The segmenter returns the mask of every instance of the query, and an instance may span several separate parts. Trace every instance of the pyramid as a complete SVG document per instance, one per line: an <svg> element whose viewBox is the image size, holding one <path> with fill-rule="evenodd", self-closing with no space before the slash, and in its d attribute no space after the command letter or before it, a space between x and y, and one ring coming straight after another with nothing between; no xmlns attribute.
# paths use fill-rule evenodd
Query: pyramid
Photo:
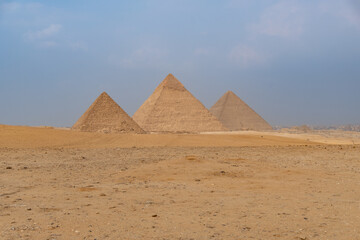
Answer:
<svg viewBox="0 0 360 240"><path fill-rule="evenodd" d="M226 127L233 131L240 130L255 130L259 131L264 130L272 130L272 127L259 115L243 101L236 95L232 91L228 91L211 107L210 112L220 120L223 124Z"/></svg>
<svg viewBox="0 0 360 240"><path fill-rule="evenodd" d="M104 91L93 103L87 110L72 127L72 129L83 131L91 132L118 133L145 133L132 118L106 93Z"/></svg>
<svg viewBox="0 0 360 240"><path fill-rule="evenodd" d="M155 90L153 93L134 114L133 118L145 131L154 132L198 132L221 131L226 131L227 129L206 109L202 103L198 100L170 73Z"/></svg>

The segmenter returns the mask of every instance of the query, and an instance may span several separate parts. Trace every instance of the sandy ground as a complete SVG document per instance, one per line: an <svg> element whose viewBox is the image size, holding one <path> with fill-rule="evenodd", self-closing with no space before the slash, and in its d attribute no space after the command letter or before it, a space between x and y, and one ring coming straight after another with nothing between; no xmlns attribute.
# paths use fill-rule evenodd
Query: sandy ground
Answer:
<svg viewBox="0 0 360 240"><path fill-rule="evenodd" d="M0 239L190 239L360 239L360 144L336 144L346 140L346 134L331 136L314 135L319 141L315 142L303 135L287 137L280 133L250 133L183 135L112 135L85 133L46 128L17 127L0 125ZM353 141L354 136L349 136L349 143Z"/></svg>
<svg viewBox="0 0 360 240"><path fill-rule="evenodd" d="M11 148L29 148L52 147L63 148L114 148L118 147L122 148L137 147L173 147L177 146L182 147L226 147L249 146L282 145L314 144L307 140L271 135L268 133L261 134L254 132L250 132L246 134L220 133L196 134L109 134L82 132L61 129L45 128L23 127L0 125L0 146Z"/></svg>

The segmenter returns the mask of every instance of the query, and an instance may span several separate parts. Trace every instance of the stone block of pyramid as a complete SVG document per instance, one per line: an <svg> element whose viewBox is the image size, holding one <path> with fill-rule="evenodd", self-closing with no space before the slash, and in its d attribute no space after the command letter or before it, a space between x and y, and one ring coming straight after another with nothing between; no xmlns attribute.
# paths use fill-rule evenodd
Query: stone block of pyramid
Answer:
<svg viewBox="0 0 360 240"><path fill-rule="evenodd" d="M145 133L140 126L117 104L107 93L103 92L92 104L87 110L72 127L72 129L83 131L91 132L118 133Z"/></svg>
<svg viewBox="0 0 360 240"><path fill-rule="evenodd" d="M210 112L215 116L222 122L224 126L233 131L240 130L254 130L258 131L265 130L271 130L272 128L267 122L250 107L236 95L232 91L228 91L210 108Z"/></svg>
<svg viewBox="0 0 360 240"><path fill-rule="evenodd" d="M220 131L225 131L227 130L205 107L202 103L198 100L171 74L169 74L154 91L153 93L134 114L133 118L145 131L154 132L197 132Z"/></svg>

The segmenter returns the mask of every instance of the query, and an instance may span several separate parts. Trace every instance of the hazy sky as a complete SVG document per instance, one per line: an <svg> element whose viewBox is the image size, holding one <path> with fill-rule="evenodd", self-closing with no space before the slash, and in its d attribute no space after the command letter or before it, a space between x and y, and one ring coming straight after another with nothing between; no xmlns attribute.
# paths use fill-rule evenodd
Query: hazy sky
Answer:
<svg viewBox="0 0 360 240"><path fill-rule="evenodd" d="M99 1L89 0L0 1L0 124L70 126L77 120L102 91L106 91L131 116L169 72L173 73L206 107L211 107L228 89L233 91L273 125L300 125L360 124L360 0L285 0L281 1L263 0L176 0Z"/></svg>

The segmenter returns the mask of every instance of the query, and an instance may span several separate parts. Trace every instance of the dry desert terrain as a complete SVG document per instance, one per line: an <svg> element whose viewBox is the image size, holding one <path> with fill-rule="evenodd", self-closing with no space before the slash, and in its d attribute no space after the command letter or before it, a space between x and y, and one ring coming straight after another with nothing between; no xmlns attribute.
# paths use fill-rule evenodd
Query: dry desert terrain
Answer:
<svg viewBox="0 0 360 240"><path fill-rule="evenodd" d="M290 133L284 132L244 132L193 134L108 134L76 132L64 129L6 126L0 124L0 239L65 239L183 239L292 239L296 240L325 239L360 239L360 135L355 133L337 132Z"/></svg>

